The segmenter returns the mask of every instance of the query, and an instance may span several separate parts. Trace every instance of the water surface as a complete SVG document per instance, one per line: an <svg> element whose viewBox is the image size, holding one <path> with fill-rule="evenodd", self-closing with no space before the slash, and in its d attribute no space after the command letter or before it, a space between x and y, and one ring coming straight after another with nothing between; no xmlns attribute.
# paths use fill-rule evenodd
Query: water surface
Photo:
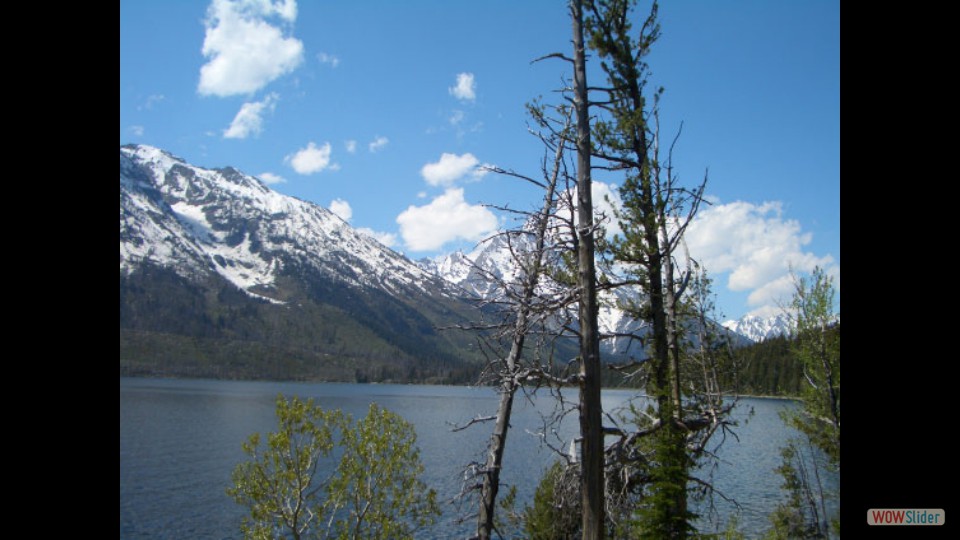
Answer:
<svg viewBox="0 0 960 540"><path fill-rule="evenodd" d="M464 467L472 461L480 462L493 425L481 424L456 433L450 429L475 417L494 414L497 404L494 389L442 386L318 383L292 383L120 378L120 538L125 539L195 538L202 539L240 538L238 525L244 511L225 494L233 467L245 458L240 445L251 433L272 431L275 427L274 406L277 393L315 399L323 407L340 408L356 417L365 415L371 401L396 412L415 425L427 483L437 490L439 501L450 501L461 491ZM736 429L741 440L728 439L718 453L722 459L714 474L714 485L741 504L740 527L753 536L767 526L767 515L782 498L774 468L779 465L779 448L792 433L779 420L778 411L795 405L788 400L745 398L736 416L748 422ZM542 470L556 458L552 450L541 443L537 434L545 432L541 414L555 409L555 400L545 392L529 399L518 394L507 444L507 454L502 479L517 484L519 505L529 501ZM475 511L473 507L459 508L454 504L443 504L444 514L437 526L419 538L465 538L473 528L473 520L458 524L458 518ZM548 431L548 439L555 447L566 451L578 425L573 413L560 426ZM603 399L606 412L622 407L636 392L624 390L604 390ZM721 500L716 505L724 518L736 507Z"/></svg>

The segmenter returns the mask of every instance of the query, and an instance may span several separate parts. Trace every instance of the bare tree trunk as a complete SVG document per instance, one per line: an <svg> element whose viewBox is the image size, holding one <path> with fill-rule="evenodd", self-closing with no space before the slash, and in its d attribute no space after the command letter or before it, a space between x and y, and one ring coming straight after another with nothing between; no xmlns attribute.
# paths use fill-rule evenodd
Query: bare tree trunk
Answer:
<svg viewBox="0 0 960 540"><path fill-rule="evenodd" d="M495 427L491 439L490 446L484 473L484 480L481 490L480 507L477 533L476 537L482 540L490 540L494 524L495 503L499 489L499 481L514 395L517 388L516 383L512 377L503 377L500 388L500 399ZM508 359L508 365L515 365L523 346L524 334L519 332L514 339ZM521 314L517 322L518 326L525 317Z"/></svg>
<svg viewBox="0 0 960 540"><path fill-rule="evenodd" d="M666 325L666 343L670 358L670 393L673 404L673 416L679 423L683 422L682 399L680 384L680 352L677 305L679 299L676 290L672 243L667 227L668 219L666 204L663 198L664 186L668 194L671 187L671 181L669 177L664 180L661 176L661 168L659 162L659 117L655 111L656 127L654 134L654 162L652 166L654 173L654 182L656 186L656 205L661 243L659 247L663 254L662 264L663 270L663 278L665 282L664 302Z"/></svg>
<svg viewBox="0 0 960 540"><path fill-rule="evenodd" d="M583 507L582 522L582 537L586 540L604 538L604 508L603 445L598 319L591 177L591 151L589 110L583 30L583 0L572 0L570 4L573 30L574 62L574 103L576 111L577 183L577 212L579 312L581 369L580 374L580 420L582 459L581 478Z"/></svg>
<svg viewBox="0 0 960 540"><path fill-rule="evenodd" d="M678 321L676 309L677 302L673 272L672 254L666 253L664 259L664 277L666 282L665 299L665 304L667 327L667 345L670 355L670 392L673 405L673 416L679 422L683 421L681 386L680 382L680 355Z"/></svg>

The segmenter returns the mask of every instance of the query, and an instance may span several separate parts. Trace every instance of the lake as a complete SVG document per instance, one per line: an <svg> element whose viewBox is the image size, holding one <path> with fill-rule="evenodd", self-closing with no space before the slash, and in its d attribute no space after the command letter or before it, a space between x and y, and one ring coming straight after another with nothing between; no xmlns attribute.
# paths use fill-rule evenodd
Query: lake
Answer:
<svg viewBox="0 0 960 540"><path fill-rule="evenodd" d="M239 523L244 511L225 494L233 467L245 458L240 445L251 433L275 430L274 406L277 393L315 399L324 408L341 408L357 417L364 416L371 401L396 412L415 425L425 473L423 480L437 491L445 513L437 525L420 538L464 538L472 534L474 519L459 524L456 517L475 512L475 508L446 504L460 491L464 467L472 461L482 461L492 424L478 424L458 433L450 430L476 416L494 414L498 398L492 388L369 384L253 382L239 381L120 378L120 539L240 539ZM750 419L736 430L740 440L728 438L718 453L722 460L714 474L714 485L740 503L739 527L753 537L767 526L767 516L783 497L779 488L780 478L773 470L780 464L779 449L793 433L781 423L777 412L796 405L790 400L744 398L738 408L737 419ZM543 469L554 460L554 453L533 434L544 431L540 414L553 411L555 399L543 390L530 400L517 395L501 479L518 485L518 506L529 501ZM577 417L571 414L550 439L556 448L567 449L577 429ZM633 390L603 390L604 411L615 411L637 395ZM736 508L718 498L717 506L724 519ZM565 395L575 398L575 390Z"/></svg>

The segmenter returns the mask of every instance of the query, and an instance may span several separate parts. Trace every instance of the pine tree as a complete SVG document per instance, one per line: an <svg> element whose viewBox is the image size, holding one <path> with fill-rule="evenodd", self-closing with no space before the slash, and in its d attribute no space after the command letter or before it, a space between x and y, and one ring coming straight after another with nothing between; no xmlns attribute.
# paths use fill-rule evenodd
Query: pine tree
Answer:
<svg viewBox="0 0 960 540"><path fill-rule="evenodd" d="M649 322L649 351L653 374L646 390L656 403L652 414L656 423L653 438L649 488L640 515L641 534L667 538L686 538L692 517L687 509L686 490L689 461L685 448L685 435L681 426L683 415L680 391L679 353L672 249L677 239L669 237L667 217L677 203L664 188L659 164L656 160L656 134L649 124L650 110L645 93L648 67L644 59L660 34L656 3L634 39L629 14L631 3L625 0L597 1L592 4L592 13L588 23L591 48L599 55L601 67L607 76L606 100L597 106L607 114L594 125L598 156L627 174L621 188L622 209L617 216L624 235L614 239L611 249L614 260L628 267L628 275L646 292L646 302L635 309L635 316Z"/></svg>
<svg viewBox="0 0 960 540"><path fill-rule="evenodd" d="M616 214L622 233L610 241L608 253L617 266L625 269L626 280L619 284L637 286L645 295L643 301L625 307L650 330L645 337L649 357L644 362L648 375L646 390L654 402L646 413L639 415L639 433L644 434L645 474L635 532L644 537L685 538L694 533L694 515L688 501L688 483L695 482L704 492L712 493L711 483L693 476L691 471L703 456L710 436L732 424L727 419L733 404L721 383L736 383L729 348L710 325L709 281L698 264L688 256L680 257L684 233L702 203L706 180L691 189L680 185L673 169L673 144L662 150L658 112L663 89L648 90L649 67L645 60L660 35L657 2L636 30L632 24L630 0L594 0L587 21L590 47L597 55L608 82L590 102L597 111L593 127L595 145L593 155L605 170L622 171L625 177L619 191L623 207Z"/></svg>

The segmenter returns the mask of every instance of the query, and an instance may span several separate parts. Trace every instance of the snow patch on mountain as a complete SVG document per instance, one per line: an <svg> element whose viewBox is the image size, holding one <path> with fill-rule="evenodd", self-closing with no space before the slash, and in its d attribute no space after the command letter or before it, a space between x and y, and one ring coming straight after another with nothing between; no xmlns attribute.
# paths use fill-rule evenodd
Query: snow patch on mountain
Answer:
<svg viewBox="0 0 960 540"><path fill-rule="evenodd" d="M424 269L445 279L477 297L487 300L498 300L504 296L504 287L518 287L521 279L521 268L516 259L533 251L532 237L524 234L501 234L482 243L470 253L456 252L449 255L417 261ZM644 322L636 320L621 307L640 293L631 289L623 288L615 290L607 290L598 292L598 330L607 337L601 342L601 349L613 355L629 355L640 359L646 355L638 340L627 337L631 333L643 334ZM556 297L564 293L561 286L548 278L542 278L537 294ZM576 308L573 304L570 308L572 317Z"/></svg>
<svg viewBox="0 0 960 540"><path fill-rule="evenodd" d="M277 301L273 296L277 278L282 272L310 268L350 286L379 288L395 295L412 289L423 293L453 295L455 288L368 236L359 232L325 208L274 191L255 178L232 168L210 169L194 166L160 149L144 145L133 145L120 148L120 271L126 273L133 272L145 263L169 267L185 277L192 278L215 272L251 296Z"/></svg>
<svg viewBox="0 0 960 540"><path fill-rule="evenodd" d="M786 314L778 314L772 317L764 318L751 315L747 315L737 320L729 320L724 322L723 326L737 333L750 339L755 342L763 341L769 338L789 335L792 327L792 323Z"/></svg>

